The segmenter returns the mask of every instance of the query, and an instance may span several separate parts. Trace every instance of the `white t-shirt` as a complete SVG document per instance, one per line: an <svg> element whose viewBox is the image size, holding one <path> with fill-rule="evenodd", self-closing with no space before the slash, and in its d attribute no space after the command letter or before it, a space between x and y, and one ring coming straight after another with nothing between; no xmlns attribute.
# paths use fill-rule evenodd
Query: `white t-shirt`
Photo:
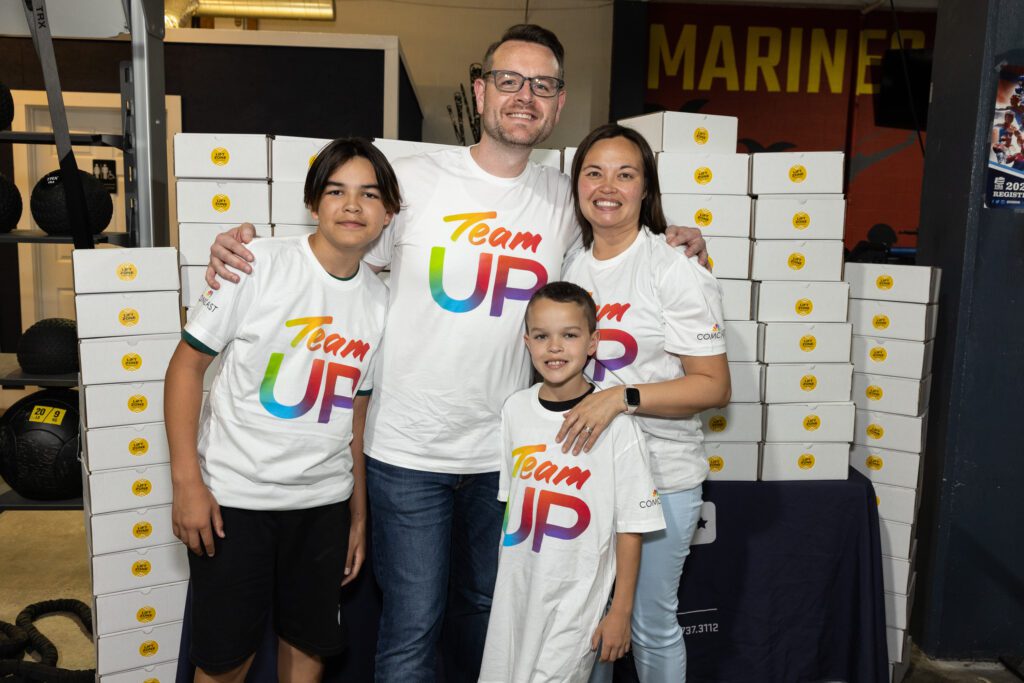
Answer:
<svg viewBox="0 0 1024 683"><path fill-rule="evenodd" d="M590 291L598 307L598 326L602 334L595 359L587 366L587 373L600 388L628 384L642 384L671 380L685 375L676 355L701 356L725 354L725 345L721 290L714 276L682 251L671 247L662 238L642 229L633 243L622 253L608 260L596 260L590 249L573 255L565 265L564 278ZM653 476L659 491L665 493L689 489L703 482L708 472L699 417L671 419L637 415L637 423L646 434Z"/></svg>
<svg viewBox="0 0 1024 683"><path fill-rule="evenodd" d="M606 609L616 573L615 534L651 532L665 528L661 505L646 463L644 437L628 415L615 419L587 455L563 454L554 437L563 421L562 413L545 409L538 400L539 384L510 396L502 411L502 443L499 498L507 501L497 577L479 681L483 683L570 683L587 681L597 654L590 650L590 641Z"/></svg>
<svg viewBox="0 0 1024 683"><path fill-rule="evenodd" d="M258 261L252 275L235 284L222 280L220 290L202 293L184 330L213 351L223 352L223 360L200 418L198 448L204 480L221 505L254 510L305 509L347 500L352 490L352 402L358 390L370 389L369 364L380 343L387 306L387 288L365 265L349 280L337 280L322 268L304 236L256 240L249 246Z"/></svg>
<svg viewBox="0 0 1024 683"><path fill-rule="evenodd" d="M565 254L578 240L568 179L555 169L530 163L519 177L506 179L488 175L473 160L468 149L459 148L398 159L394 165L406 205L364 259L373 266L390 266L391 305L387 320L387 333L375 367L375 394L369 412L366 439L367 453L373 458L397 466L428 472L464 474L498 470L500 409L510 394L529 385L530 369L527 351L522 341L525 306L532 293L548 281L558 279Z"/></svg>

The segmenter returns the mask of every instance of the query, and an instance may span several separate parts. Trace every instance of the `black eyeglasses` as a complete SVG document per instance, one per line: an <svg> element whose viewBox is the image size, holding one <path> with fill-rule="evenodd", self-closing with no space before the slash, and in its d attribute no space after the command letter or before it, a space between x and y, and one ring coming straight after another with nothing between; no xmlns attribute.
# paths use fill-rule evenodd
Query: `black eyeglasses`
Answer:
<svg viewBox="0 0 1024 683"><path fill-rule="evenodd" d="M528 77L513 71L494 70L481 73L482 78L492 77L495 87L500 91L508 93L518 93L522 88L525 82L529 82L532 93L537 96L546 98L555 97L564 86L564 80L555 77L547 76Z"/></svg>

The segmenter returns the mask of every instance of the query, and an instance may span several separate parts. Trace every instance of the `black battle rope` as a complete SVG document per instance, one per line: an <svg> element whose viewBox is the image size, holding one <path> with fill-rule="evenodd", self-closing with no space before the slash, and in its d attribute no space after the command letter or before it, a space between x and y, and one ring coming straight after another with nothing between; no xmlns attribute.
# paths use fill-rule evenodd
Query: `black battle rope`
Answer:
<svg viewBox="0 0 1024 683"><path fill-rule="evenodd" d="M92 637L92 616L90 607L80 601L72 599L58 599L28 605L17 617L15 625L0 622L0 674L0 680L15 680L38 681L45 683L92 683L95 679L95 670L69 670L56 667L59 652L52 642L36 629L33 622L46 614L67 613L78 618L88 635ZM24 651L33 652L39 655L41 662L20 660Z"/></svg>

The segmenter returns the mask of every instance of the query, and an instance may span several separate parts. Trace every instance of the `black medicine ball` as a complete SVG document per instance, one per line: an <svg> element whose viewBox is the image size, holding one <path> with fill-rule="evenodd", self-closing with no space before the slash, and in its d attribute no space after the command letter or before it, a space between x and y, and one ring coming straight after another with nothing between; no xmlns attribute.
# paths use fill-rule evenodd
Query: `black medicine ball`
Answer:
<svg viewBox="0 0 1024 683"><path fill-rule="evenodd" d="M9 88L0 81L0 131L4 131L10 129L14 114L14 102Z"/></svg>
<svg viewBox="0 0 1024 683"><path fill-rule="evenodd" d="M78 372L79 366L77 348L77 334L75 321L63 318L52 318L39 321L26 330L19 340L17 350L18 363L25 372L35 374L61 374Z"/></svg>
<svg viewBox="0 0 1024 683"><path fill-rule="evenodd" d="M0 175L0 233L8 232L14 229L21 217L23 206L22 200L20 194L16 185L2 175Z"/></svg>
<svg viewBox="0 0 1024 683"><path fill-rule="evenodd" d="M37 183L32 192L30 202L31 214L40 228L49 235L71 235L71 227L65 202L65 194L59 170L47 174ZM86 201L88 216L88 224L93 234L99 234L109 225L113 212L113 204L109 194L96 178L85 171L79 170Z"/></svg>
<svg viewBox="0 0 1024 683"><path fill-rule="evenodd" d="M0 474L12 489L25 498L41 500L61 500L80 496L82 492L82 479L79 458L79 427L78 396L76 391L65 389L46 389L23 398L10 407L0 419Z"/></svg>

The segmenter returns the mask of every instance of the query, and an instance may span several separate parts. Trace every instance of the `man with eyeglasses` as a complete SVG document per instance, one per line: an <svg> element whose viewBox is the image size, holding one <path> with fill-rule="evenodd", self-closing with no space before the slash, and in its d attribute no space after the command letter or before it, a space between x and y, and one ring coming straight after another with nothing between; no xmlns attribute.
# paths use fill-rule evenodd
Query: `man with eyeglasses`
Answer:
<svg viewBox="0 0 1024 683"><path fill-rule="evenodd" d="M444 630L444 668L447 681L477 681L496 574L504 506L497 499L500 450L500 412L505 399L531 381L529 357L521 339L524 308L534 290L559 277L564 256L580 244L568 179L557 170L528 162L531 150L549 136L565 103L562 45L553 33L536 25L516 25L486 50L483 76L473 84L483 130L478 145L398 159L394 165L406 204L363 260L375 270L391 267L391 297L383 344L377 355L374 389L365 435L374 568L384 598L375 667L376 681L411 683L434 681L436 647ZM212 251L211 267L222 277L236 279L222 262L248 272L247 252L235 236L251 239L251 227L220 235ZM690 243L690 252L704 251L699 231L680 228L673 241Z"/></svg>

